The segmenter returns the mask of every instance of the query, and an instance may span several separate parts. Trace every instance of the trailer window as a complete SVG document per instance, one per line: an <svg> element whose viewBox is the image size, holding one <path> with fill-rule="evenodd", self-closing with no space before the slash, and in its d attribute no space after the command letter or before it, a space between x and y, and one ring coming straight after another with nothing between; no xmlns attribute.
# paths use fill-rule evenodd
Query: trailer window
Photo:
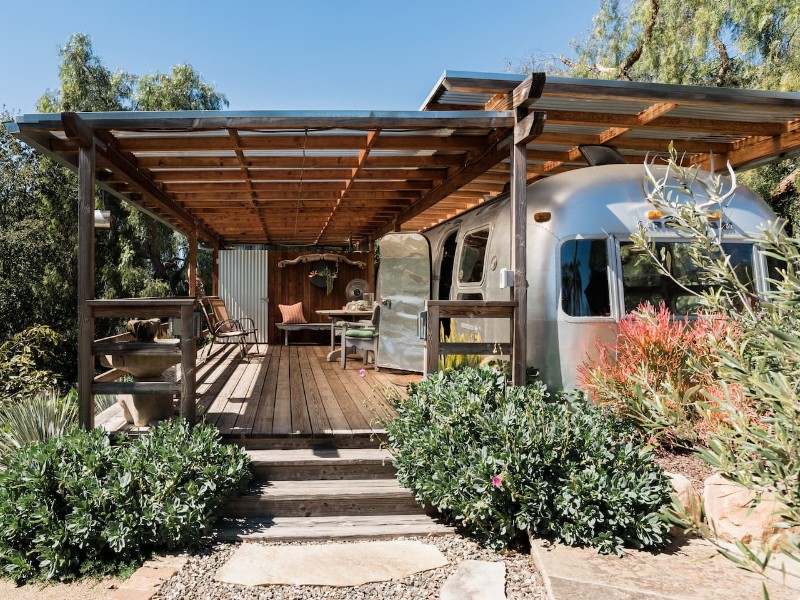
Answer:
<svg viewBox="0 0 800 600"><path fill-rule="evenodd" d="M699 306L698 294L710 289L705 270L700 266L693 263L688 252L688 243L684 242L655 243L655 251L671 275L663 274L652 262L648 254L640 251L629 242L622 242L620 248L625 312L635 311L641 303L646 302L656 306L663 301L672 314L683 315L694 313ZM722 245L724 251L730 258L730 262L740 281L753 290L755 289L753 277L753 244L737 243L727 243Z"/></svg>
<svg viewBox="0 0 800 600"><path fill-rule="evenodd" d="M459 283L477 283L482 281L484 272L484 265L489 236L489 229L477 230L466 235L462 244L460 265L459 268Z"/></svg>
<svg viewBox="0 0 800 600"><path fill-rule="evenodd" d="M600 317L611 316L608 273L608 257L606 240L573 240L563 243L561 250L561 308L567 315L577 317Z"/></svg>

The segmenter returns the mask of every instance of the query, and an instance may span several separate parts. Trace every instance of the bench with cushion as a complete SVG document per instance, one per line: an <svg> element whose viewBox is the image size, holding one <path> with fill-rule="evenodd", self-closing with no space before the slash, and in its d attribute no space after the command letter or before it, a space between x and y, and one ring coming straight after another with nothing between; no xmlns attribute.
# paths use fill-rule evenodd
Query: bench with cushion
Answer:
<svg viewBox="0 0 800 600"><path fill-rule="evenodd" d="M316 331L323 330L327 331L331 329L331 325L330 321L325 323L277 323L276 325L280 330L284 331L284 345L289 345L289 332L294 331L311 330Z"/></svg>
<svg viewBox="0 0 800 600"><path fill-rule="evenodd" d="M291 305L278 305L283 321L280 323L276 323L277 329L284 331L284 345L289 345L289 332L307 330L312 331L331 330L331 342L332 348L334 343L335 335L338 331L338 327L333 322L323 322L311 323L307 322L304 316L302 302Z"/></svg>

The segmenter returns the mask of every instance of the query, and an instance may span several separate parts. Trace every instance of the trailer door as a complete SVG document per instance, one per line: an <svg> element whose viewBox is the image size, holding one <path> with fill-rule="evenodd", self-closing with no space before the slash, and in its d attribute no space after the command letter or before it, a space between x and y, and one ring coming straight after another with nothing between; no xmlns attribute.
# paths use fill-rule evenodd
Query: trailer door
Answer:
<svg viewBox="0 0 800 600"><path fill-rule="evenodd" d="M376 360L377 366L419 372L424 372L424 361L425 341L418 336L418 316L425 308L425 303L431 292L431 255L429 242L423 235L416 233L390 233L380 240L380 263L377 287L381 306L378 350Z"/></svg>

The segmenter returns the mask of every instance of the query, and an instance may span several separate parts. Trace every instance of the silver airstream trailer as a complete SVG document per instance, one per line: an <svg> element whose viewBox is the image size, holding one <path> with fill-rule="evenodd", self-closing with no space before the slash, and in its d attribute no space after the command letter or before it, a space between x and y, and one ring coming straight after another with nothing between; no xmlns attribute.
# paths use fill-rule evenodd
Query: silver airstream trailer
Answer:
<svg viewBox="0 0 800 600"><path fill-rule="evenodd" d="M685 242L659 219L648 200L644 165L611 164L584 168L549 177L529 185L527 193L527 238L528 322L527 365L539 368L542 379L553 389L569 389L575 386L577 368L599 342L613 341L619 320L645 300L655 304L663 300L674 315L690 313L697 297L654 269L647 257L638 253L629 240L643 223L665 253L669 253L674 277L688 288L699 289L698 273L685 256ZM509 196L505 195L421 233L392 233L382 238L378 291L382 303L381 334L377 365L417 371L423 371L424 341L418 337L417 318L427 300L511 300L511 290L503 285L503 271L511 267ZM746 241L777 218L765 202L749 189L737 187L720 222L725 250L742 277L750 278L758 290L764 285L766 269L763 257ZM448 323L456 339L505 342L510 340L509 324L493 319L463 319ZM701 194L705 185L701 176L695 184Z"/></svg>

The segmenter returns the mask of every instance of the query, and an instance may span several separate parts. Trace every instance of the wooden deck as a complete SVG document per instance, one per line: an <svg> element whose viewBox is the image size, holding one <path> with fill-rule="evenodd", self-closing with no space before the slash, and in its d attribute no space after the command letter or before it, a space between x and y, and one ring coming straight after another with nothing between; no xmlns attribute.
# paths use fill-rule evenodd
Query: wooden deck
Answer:
<svg viewBox="0 0 800 600"><path fill-rule="evenodd" d="M380 422L393 413L383 398L382 390L391 385L404 395L406 383L420 380L419 375L374 370L373 365L364 366L356 357L348 361L346 370L342 370L339 364L325 361L329 346L300 345L286 346L279 345L261 346L263 354L257 355L252 347L247 359L241 359L234 345L216 347L213 355L206 360L198 356L197 386L199 418L216 425L224 437L235 438L352 436L384 431ZM136 430L126 422L119 405L114 405L96 417L96 425L115 432Z"/></svg>

